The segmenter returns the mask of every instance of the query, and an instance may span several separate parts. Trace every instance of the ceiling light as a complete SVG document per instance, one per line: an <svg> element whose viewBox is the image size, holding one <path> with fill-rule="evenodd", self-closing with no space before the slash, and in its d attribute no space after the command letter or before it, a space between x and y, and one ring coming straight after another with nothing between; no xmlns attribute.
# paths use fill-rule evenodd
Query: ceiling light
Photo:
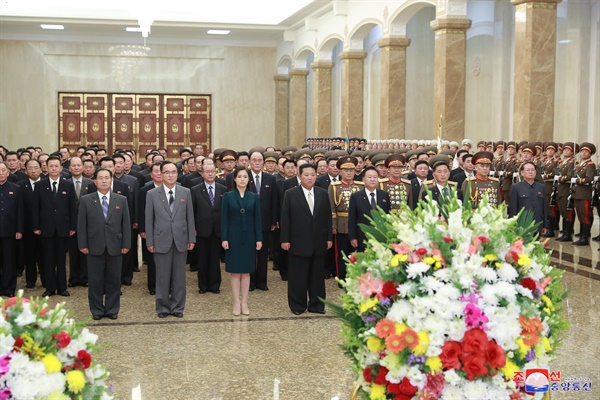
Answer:
<svg viewBox="0 0 600 400"><path fill-rule="evenodd" d="M128 32L142 32L142 29L139 27L127 27L124 29Z"/></svg>
<svg viewBox="0 0 600 400"><path fill-rule="evenodd" d="M218 35L226 35L230 33L230 30L212 30L212 29L207 31L207 34Z"/></svg>
<svg viewBox="0 0 600 400"><path fill-rule="evenodd" d="M51 30L64 30L64 26L62 25L43 24L42 25L41 23L41 27L42 29Z"/></svg>
<svg viewBox="0 0 600 400"><path fill-rule="evenodd" d="M566 40L561 40L560 39L559 44L567 44L572 42L573 41L568 39Z"/></svg>

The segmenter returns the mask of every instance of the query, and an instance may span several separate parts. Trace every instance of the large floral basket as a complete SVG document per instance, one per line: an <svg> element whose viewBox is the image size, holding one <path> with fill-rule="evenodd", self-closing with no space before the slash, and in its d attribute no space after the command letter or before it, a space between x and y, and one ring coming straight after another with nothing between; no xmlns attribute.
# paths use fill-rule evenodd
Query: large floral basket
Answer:
<svg viewBox="0 0 600 400"><path fill-rule="evenodd" d="M94 362L92 358L93 351L97 349L96 343L98 336L73 321L63 307L64 303L59 304L53 309L47 308L46 299L26 299L22 297L23 292L19 291L17 297L0 301L0 399L17 399L28 400L37 399L60 400L79 399L83 400L94 399L106 400L113 399L106 384L108 373L104 367Z"/></svg>
<svg viewBox="0 0 600 400"><path fill-rule="evenodd" d="M543 397L544 382L518 382L515 373L530 368L547 368L560 343L561 332L568 328L568 322L562 317L560 304L566 296L561 280L563 272L550 266L550 258L544 242L537 240L537 230L529 213L508 219L504 207L494 208L484 199L476 210L461 204L454 194L437 202L423 203L414 211L404 206L397 215L373 212L371 225L362 227L368 238L367 250L347 258L347 277L343 284L345 292L341 297L341 305L328 304L342 319L343 348L350 358L357 377L357 397L374 400L393 399L466 399L517 400Z"/></svg>

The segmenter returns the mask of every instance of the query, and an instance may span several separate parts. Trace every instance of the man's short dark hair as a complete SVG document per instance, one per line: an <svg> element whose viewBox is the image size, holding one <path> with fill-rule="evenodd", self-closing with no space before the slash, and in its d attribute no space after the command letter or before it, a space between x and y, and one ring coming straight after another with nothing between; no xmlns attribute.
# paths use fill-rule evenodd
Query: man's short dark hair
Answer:
<svg viewBox="0 0 600 400"><path fill-rule="evenodd" d="M192 152L188 149L186 148L182 148L181 150L180 148L179 155L182 156L183 154L184 153L189 153L191 156Z"/></svg>
<svg viewBox="0 0 600 400"><path fill-rule="evenodd" d="M295 166L297 165L295 160L292 159L288 159L286 158L282 165L284 168L285 166L285 165L290 163L294 165ZM284 158L286 157L281 157Z"/></svg>
<svg viewBox="0 0 600 400"><path fill-rule="evenodd" d="M299 167L299 172L301 176L303 172L305 169L312 168L316 173L317 168L315 164L311 163L307 163L305 164L304 164Z"/></svg>
<svg viewBox="0 0 600 400"><path fill-rule="evenodd" d="M125 163L125 158L123 154L121 153L117 153L115 154L114 154L112 158L113 158L113 161L118 158L122 159Z"/></svg>
<svg viewBox="0 0 600 400"><path fill-rule="evenodd" d="M246 151L242 151L237 153L236 160L240 160L238 159L242 156L246 156L249 157L249 153Z"/></svg>
<svg viewBox="0 0 600 400"><path fill-rule="evenodd" d="M459 150L458 150L456 154L457 158L460 158L462 161L463 154L465 153L469 153L469 151L465 149L461 149Z"/></svg>
<svg viewBox="0 0 600 400"><path fill-rule="evenodd" d="M25 162L25 168L27 168L27 167L31 162L35 162L38 163L38 166L41 167L41 163L36 159L30 159Z"/></svg>
<svg viewBox="0 0 600 400"><path fill-rule="evenodd" d="M327 166L327 160L323 158L319 159L316 163L316 164L318 168L318 164L321 162L324 162Z"/></svg>
<svg viewBox="0 0 600 400"><path fill-rule="evenodd" d="M112 163L114 167L115 162L114 158L109 156L105 156L100 159L99 163L101 166L103 162L112 162Z"/></svg>
<svg viewBox="0 0 600 400"><path fill-rule="evenodd" d="M109 170L105 168L98 168L94 173L92 177L92 179L96 180L99 172L105 171L109 172L109 174L111 178L113 177L113 173Z"/></svg>
<svg viewBox="0 0 600 400"><path fill-rule="evenodd" d="M48 165L50 161L55 160L59 161L60 164L62 160L61 159L59 156L52 154L54 155L50 155L46 162Z"/></svg>
<svg viewBox="0 0 600 400"><path fill-rule="evenodd" d="M536 170L537 172L537 167L536 167L534 162L530 161L525 161L527 162L522 163L519 169L519 171L523 171L525 166L528 165L528 164L533 166Z"/></svg>
<svg viewBox="0 0 600 400"><path fill-rule="evenodd" d="M463 164L468 158L472 158L473 156L473 155L467 152L467 154L463 155L462 158Z"/></svg>
<svg viewBox="0 0 600 400"><path fill-rule="evenodd" d="M163 171L165 166L168 165L172 165L176 167L177 170L177 168L176 164L168 160L166 160L161 163L161 174Z"/></svg>
<svg viewBox="0 0 600 400"><path fill-rule="evenodd" d="M94 166L94 161L91 159L87 159L83 160L82 164L88 163L92 163Z"/></svg>
<svg viewBox="0 0 600 400"><path fill-rule="evenodd" d="M363 178L364 176L365 175L367 171L373 171L378 174L378 172L376 168L377 167L371 166L366 167L363 171Z"/></svg>
<svg viewBox="0 0 600 400"><path fill-rule="evenodd" d="M417 162L415 164L415 170L419 165L423 164L427 165L428 169L429 168L429 164L427 160L417 160ZM425 154L427 153L423 153L421 154Z"/></svg>

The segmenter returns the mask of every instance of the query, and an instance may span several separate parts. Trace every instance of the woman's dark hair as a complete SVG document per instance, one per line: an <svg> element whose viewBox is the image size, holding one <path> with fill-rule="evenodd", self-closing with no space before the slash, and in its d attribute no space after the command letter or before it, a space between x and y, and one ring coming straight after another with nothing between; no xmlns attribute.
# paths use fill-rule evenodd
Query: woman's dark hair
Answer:
<svg viewBox="0 0 600 400"><path fill-rule="evenodd" d="M248 172L246 167L237 166L239 167L235 167L235 168L232 173L234 179L232 179L231 184L232 185L231 189L233 189L237 188L235 181L235 179L241 171L245 171L247 174ZM248 175L249 177L249 174Z"/></svg>

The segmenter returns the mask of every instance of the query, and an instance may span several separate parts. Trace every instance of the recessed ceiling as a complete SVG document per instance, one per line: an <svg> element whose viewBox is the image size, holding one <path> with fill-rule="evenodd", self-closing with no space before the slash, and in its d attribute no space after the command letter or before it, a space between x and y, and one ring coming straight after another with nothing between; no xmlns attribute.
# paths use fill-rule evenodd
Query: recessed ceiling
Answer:
<svg viewBox="0 0 600 400"><path fill-rule="evenodd" d="M282 39L284 31L308 15L327 7L331 7L331 0L175 0L166 1L114 0L93 1L71 0L5 0L0 3L0 40L24 40L143 43L142 33L136 32L126 32L125 28L139 25L145 21L151 21L147 43L176 44L274 46ZM40 24L62 24L66 29L59 31L42 30ZM232 31L227 35L207 35L208 29L224 29Z"/></svg>

